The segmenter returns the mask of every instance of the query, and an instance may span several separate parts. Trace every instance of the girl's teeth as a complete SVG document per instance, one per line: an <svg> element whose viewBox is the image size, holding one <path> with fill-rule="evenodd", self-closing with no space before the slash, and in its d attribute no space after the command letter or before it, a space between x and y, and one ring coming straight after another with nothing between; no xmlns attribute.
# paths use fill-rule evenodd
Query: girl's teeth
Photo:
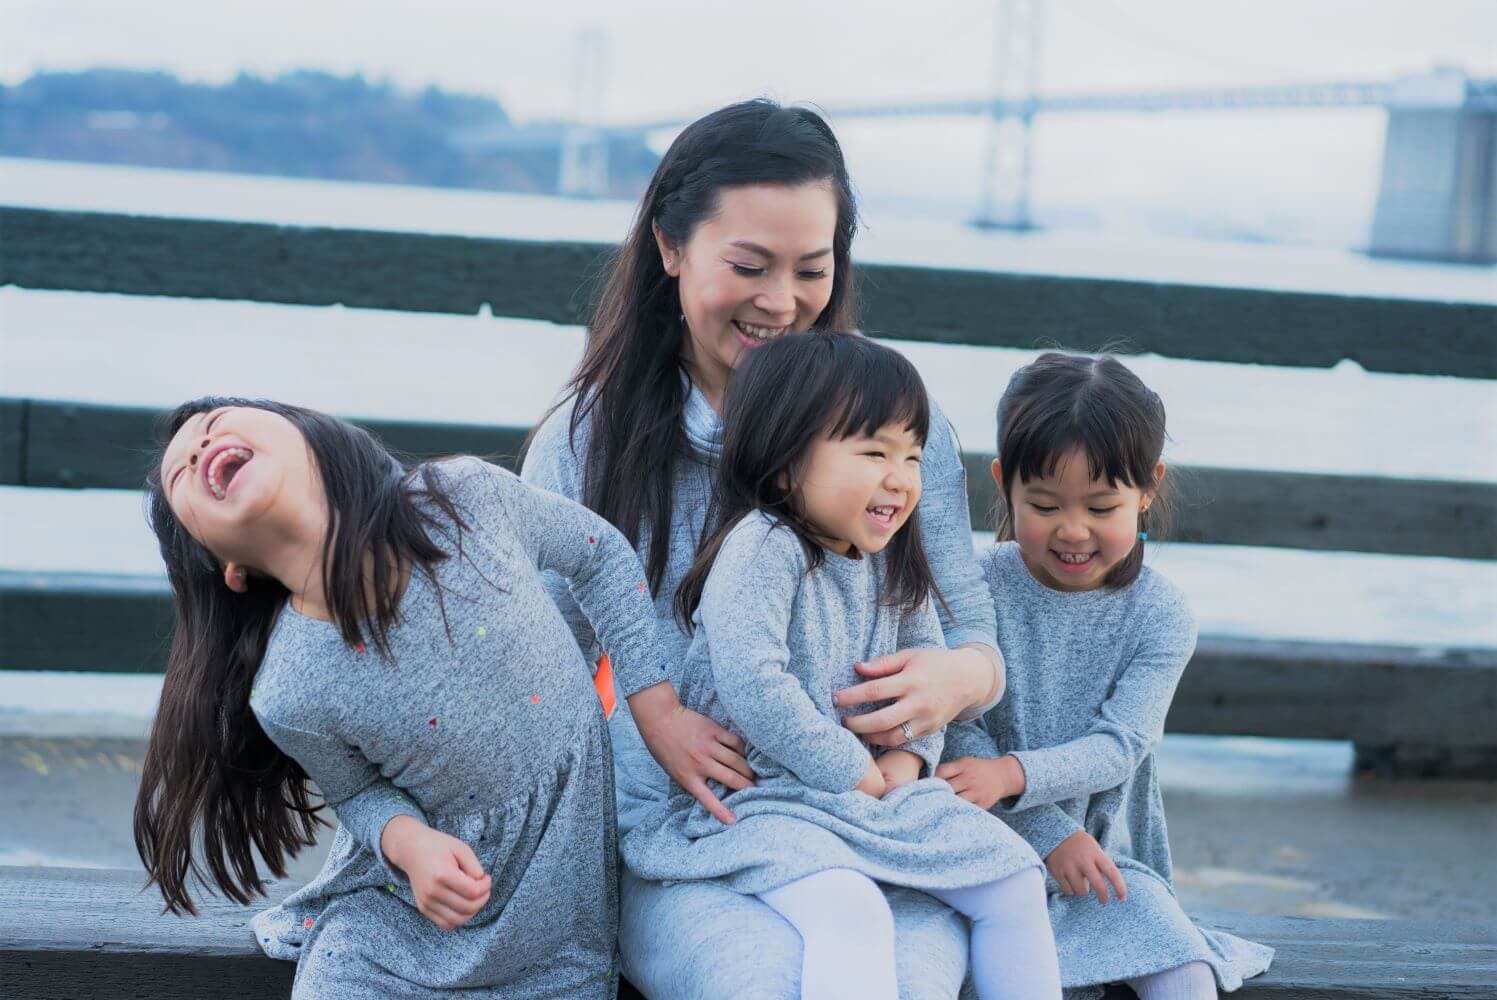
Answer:
<svg viewBox="0 0 1497 1000"><path fill-rule="evenodd" d="M237 460L242 464L250 460L253 453L244 448L229 448L221 452L215 457L208 476L210 488L215 498L221 500L225 499L227 487L223 481L222 476L226 464L232 460Z"/></svg>
<svg viewBox="0 0 1497 1000"><path fill-rule="evenodd" d="M1070 564L1082 564L1090 560L1092 554L1077 554L1061 552L1057 552L1057 557L1063 562Z"/></svg>

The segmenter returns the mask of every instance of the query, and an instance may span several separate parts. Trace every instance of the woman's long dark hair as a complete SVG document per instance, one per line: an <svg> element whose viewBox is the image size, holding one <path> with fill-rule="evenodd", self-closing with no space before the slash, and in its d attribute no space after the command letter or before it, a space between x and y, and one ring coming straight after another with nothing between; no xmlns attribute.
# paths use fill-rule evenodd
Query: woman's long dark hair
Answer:
<svg viewBox="0 0 1497 1000"><path fill-rule="evenodd" d="M814 570L826 557L801 509L797 483L812 445L821 436L843 439L858 434L872 435L890 423L906 426L923 446L929 433L930 411L926 390L915 367L899 353L859 335L840 332L813 332L786 336L753 350L729 380L723 415L723 449L705 538L675 597L676 615L687 631L723 541L743 516L756 509L771 515L798 537ZM917 507L887 547L887 572L881 583L881 602L912 613L930 596L943 601L925 555Z"/></svg>
<svg viewBox="0 0 1497 1000"><path fill-rule="evenodd" d="M1120 361L1111 355L1091 356L1049 352L1014 373L999 403L997 416L1001 515L996 534L1000 541L1014 539L1012 484L1053 475L1066 454L1078 449L1085 454L1091 479L1106 480L1113 489L1120 483L1144 491L1160 491L1155 475L1167 435L1163 401ZM1142 570L1146 542L1140 537L1131 552L1107 573L1102 585L1113 590L1132 584ZM1156 539L1168 524L1168 497L1157 493L1148 512L1140 512L1138 530Z"/></svg>
<svg viewBox="0 0 1497 1000"><path fill-rule="evenodd" d="M307 788L305 771L268 739L249 707L250 689L289 591L273 577L252 577L244 594L226 588L220 562L187 531L170 509L161 480L159 452L146 482L148 511L174 595L175 623L160 704L151 732L134 813L134 839L151 883L158 884L169 912L197 913L189 894L189 878L214 885L241 905L265 891L253 854L257 851L275 877L285 877L287 861L312 843L321 818ZM344 421L309 410L263 400L208 397L185 403L164 418L161 441L162 450L189 418L223 406L254 407L282 415L300 429L318 471L331 517L322 552L327 606L350 648L367 640L388 658L388 629L396 623L400 567L428 574L448 555L423 530L437 521L414 502L420 497L432 502L459 535L465 525L431 465L410 474L370 434ZM201 837L201 860L193 850Z"/></svg>
<svg viewBox="0 0 1497 1000"><path fill-rule="evenodd" d="M830 300L811 328L853 329L857 318L851 247L857 224L856 206L842 151L829 125L815 112L760 99L727 106L692 123L673 142L654 173L630 233L618 251L589 325L589 346L559 405L575 398L570 430L573 443L582 419L592 416L584 464L583 502L611 522L637 547L646 526L650 534L645 563L651 590L657 594L668 563L675 471L687 444L682 417L687 394L681 357L685 334L676 279L665 273L652 227L657 227L671 246L683 247L699 225L714 214L724 189L760 184L791 185L828 181L838 202L833 246L834 270Z"/></svg>

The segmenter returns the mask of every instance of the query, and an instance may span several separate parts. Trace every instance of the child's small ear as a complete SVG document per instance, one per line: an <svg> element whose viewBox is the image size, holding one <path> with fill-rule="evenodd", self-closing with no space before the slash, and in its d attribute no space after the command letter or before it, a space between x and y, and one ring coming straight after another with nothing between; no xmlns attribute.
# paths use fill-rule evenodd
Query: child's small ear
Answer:
<svg viewBox="0 0 1497 1000"><path fill-rule="evenodd" d="M1154 472L1154 487L1147 495L1147 503L1144 504L1143 509L1147 510L1148 503L1152 503L1161 488L1167 469L1166 463L1161 460L1156 465Z"/></svg>
<svg viewBox="0 0 1497 1000"><path fill-rule="evenodd" d="M224 581L227 588L236 593L246 593L248 589L248 573L246 568L236 563L230 562L224 566Z"/></svg>
<svg viewBox="0 0 1497 1000"><path fill-rule="evenodd" d="M994 482L1001 492L1002 489L1002 480L1001 465L998 458L994 458L991 463L990 470Z"/></svg>

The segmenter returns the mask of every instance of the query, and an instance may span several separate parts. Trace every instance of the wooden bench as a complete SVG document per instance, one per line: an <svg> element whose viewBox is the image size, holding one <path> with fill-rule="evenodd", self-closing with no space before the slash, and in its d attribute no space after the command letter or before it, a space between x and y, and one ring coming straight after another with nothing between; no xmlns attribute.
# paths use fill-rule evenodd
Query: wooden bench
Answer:
<svg viewBox="0 0 1497 1000"><path fill-rule="evenodd" d="M247 922L256 910L214 900L205 902L199 919L162 916L156 890L142 891L143 875L129 870L0 867L0 996L44 1000L137 997L165 1000L286 997L289 993L295 965L265 957L252 938ZM1497 998L1497 924L1345 920L1203 914L1197 920L1271 945L1278 951L1272 968L1233 995L1248 1000L1433 1000L1437 998ZM1132 997L1130 990L1117 989L1109 997ZM272 896L279 899L290 887L278 886ZM626 987L620 997L638 997Z"/></svg>

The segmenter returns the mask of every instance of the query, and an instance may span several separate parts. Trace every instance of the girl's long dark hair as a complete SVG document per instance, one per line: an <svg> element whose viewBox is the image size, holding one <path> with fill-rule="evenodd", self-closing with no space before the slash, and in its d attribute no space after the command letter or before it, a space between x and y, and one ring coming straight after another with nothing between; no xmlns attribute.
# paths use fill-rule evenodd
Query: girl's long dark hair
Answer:
<svg viewBox="0 0 1497 1000"><path fill-rule="evenodd" d="M582 420L591 415L582 502L614 524L637 548L644 528L650 532L645 564L652 592L658 593L668 563L673 489L677 463L687 446L682 416L688 392L680 359L685 333L676 279L664 272L652 226L657 226L670 245L683 248L697 227L715 213L724 189L760 184L789 185L828 181L837 199L837 222L833 242L834 272L830 299L812 329L853 329L857 319L851 247L857 225L856 206L842 151L829 125L815 112L760 99L727 106L692 123L673 142L654 173L630 233L618 251L590 323L588 348L558 407L575 398L570 430L573 443Z"/></svg>
<svg viewBox="0 0 1497 1000"><path fill-rule="evenodd" d="M676 591L675 610L681 625L689 631L706 582L725 538L744 515L758 508L795 533L814 570L826 556L802 512L797 483L812 445L821 436L841 439L860 434L871 435L891 423L906 426L923 446L929 434L930 412L926 390L915 367L899 353L855 333L811 332L786 336L753 350L729 380L723 415L723 446L712 509L697 557ZM881 602L911 613L930 596L943 601L925 555L917 507L887 547L887 572L881 583Z"/></svg>
<svg viewBox="0 0 1497 1000"><path fill-rule="evenodd" d="M1158 493L1162 485L1154 477L1166 439L1166 413L1161 399L1113 355L1089 356L1049 352L1014 373L999 403L997 417L1001 516L996 533L999 541L1014 539L1012 488L1015 481L1026 482L1054 474L1064 456L1078 449L1085 454L1091 479L1157 492L1148 512L1140 512L1138 530L1156 539L1168 524L1168 497ZM1131 552L1108 573L1102 585L1111 589L1124 587L1136 580L1143 566L1146 542L1140 537Z"/></svg>
<svg viewBox="0 0 1497 1000"><path fill-rule="evenodd" d="M175 624L159 708L153 724L134 811L134 839L151 883L158 884L169 912L197 913L189 894L189 879L214 886L242 905L265 890L254 859L256 851L276 878L285 877L287 861L312 843L321 818L307 788L305 771L268 739L249 707L250 689L289 591L273 577L251 577L247 593L233 593L224 585L221 563L187 531L170 509L160 477L160 453L145 483L148 511L174 596ZM432 576L434 566L448 556L423 530L438 523L414 501L429 499L459 535L465 525L431 465L410 474L370 434L344 421L309 410L268 401L207 397L178 406L162 423L162 449L190 417L225 406L255 407L282 415L300 429L320 476L330 516L323 551L326 603L350 648L367 640L388 658L388 629L397 623L398 575L402 566Z"/></svg>

